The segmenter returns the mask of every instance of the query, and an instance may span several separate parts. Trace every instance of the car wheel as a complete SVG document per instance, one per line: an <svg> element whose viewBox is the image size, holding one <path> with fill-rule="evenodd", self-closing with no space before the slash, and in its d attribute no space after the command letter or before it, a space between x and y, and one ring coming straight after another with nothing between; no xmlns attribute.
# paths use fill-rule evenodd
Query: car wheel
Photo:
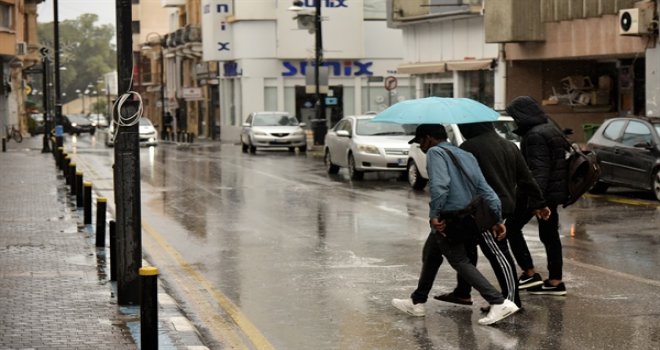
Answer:
<svg viewBox="0 0 660 350"><path fill-rule="evenodd" d="M324 162L328 174L337 174L339 170L339 166L336 165L331 162L331 159L329 150L326 150L324 157Z"/></svg>
<svg viewBox="0 0 660 350"><path fill-rule="evenodd" d="M427 179L423 178L419 171L415 162L413 161L409 161L407 168L408 182L411 187L416 190L423 190L426 185L428 181Z"/></svg>
<svg viewBox="0 0 660 350"><path fill-rule="evenodd" d="M364 176L364 172L360 171L356 169L356 165L354 157L351 153L348 157L349 169L349 174L351 179L354 180L362 180Z"/></svg>
<svg viewBox="0 0 660 350"><path fill-rule="evenodd" d="M290 152L294 152L295 151L295 147L289 147L288 150Z"/></svg>
<svg viewBox="0 0 660 350"><path fill-rule="evenodd" d="M655 169L652 182L652 189L654 192L656 199L660 201L660 168L656 169Z"/></svg>
<svg viewBox="0 0 660 350"><path fill-rule="evenodd" d="M602 194L606 192L610 185L604 182L598 181L594 185L589 191L589 193L596 194Z"/></svg>
<svg viewBox="0 0 660 350"><path fill-rule="evenodd" d="M305 152L307 151L307 147L306 145L304 146L299 147L300 152Z"/></svg>

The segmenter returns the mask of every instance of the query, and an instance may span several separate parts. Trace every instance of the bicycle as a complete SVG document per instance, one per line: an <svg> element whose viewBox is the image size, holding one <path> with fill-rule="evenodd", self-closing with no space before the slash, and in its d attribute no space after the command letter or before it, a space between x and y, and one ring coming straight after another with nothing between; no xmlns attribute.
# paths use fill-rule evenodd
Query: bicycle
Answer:
<svg viewBox="0 0 660 350"><path fill-rule="evenodd" d="M13 140L18 143L21 143L23 139L21 132L12 125L12 126L7 125L6 127L5 134L8 140L14 139Z"/></svg>

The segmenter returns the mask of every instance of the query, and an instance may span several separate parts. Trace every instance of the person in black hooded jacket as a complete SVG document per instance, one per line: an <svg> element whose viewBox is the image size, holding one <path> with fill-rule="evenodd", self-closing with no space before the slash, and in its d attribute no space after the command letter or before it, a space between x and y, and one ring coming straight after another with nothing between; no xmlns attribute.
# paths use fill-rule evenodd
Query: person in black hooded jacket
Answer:
<svg viewBox="0 0 660 350"><path fill-rule="evenodd" d="M477 160L487 182L497 194L502 204L502 216L506 219L513 215L516 202L516 188L526 193L528 198L530 213L546 220L550 214L540 189L531 174L519 149L514 143L503 138L496 132L493 123L489 122L462 124L458 127L466 140L460 147L474 155ZM502 294L510 300L521 306L517 285L514 261L509 252L506 239L492 242L499 246L503 256L495 256L492 252L498 250L481 249L489 261L499 282ZM453 292L436 296L436 300L469 305L471 286L459 276L457 276L457 285ZM476 265L477 261L476 242L466 242L466 248L470 262Z"/></svg>
<svg viewBox="0 0 660 350"><path fill-rule="evenodd" d="M547 116L536 101L528 96L521 96L514 99L506 108L507 113L514 119L518 127L514 132L522 137L521 150L531 172L542 192L546 202L551 211L550 219L538 221L540 239L546 250L549 278L544 281L536 271L529 250L522 234L522 229L533 216L529 210L529 203L524 193L519 193L514 214L507 222L507 236L516 260L523 271L519 279L519 289L526 289L533 294L566 295L566 289L562 279L563 260L561 243L559 235L559 220L557 207L568 200L566 147L567 143L562 132Z"/></svg>

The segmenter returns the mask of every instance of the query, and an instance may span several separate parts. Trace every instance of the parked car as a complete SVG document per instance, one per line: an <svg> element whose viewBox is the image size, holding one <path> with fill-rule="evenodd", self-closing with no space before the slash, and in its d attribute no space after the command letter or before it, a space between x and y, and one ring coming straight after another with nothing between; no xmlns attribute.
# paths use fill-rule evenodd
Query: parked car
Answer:
<svg viewBox="0 0 660 350"><path fill-rule="evenodd" d="M359 116L347 116L342 119L325 135L324 160L327 172L331 174L337 173L341 167L348 168L350 178L356 180L362 179L365 172L376 171L392 171L405 173L410 146L408 142L414 135L416 125L404 125L371 121L376 115L363 115Z"/></svg>
<svg viewBox="0 0 660 350"><path fill-rule="evenodd" d="M64 115L63 118L63 127L64 131L70 134L74 134L79 135L82 133L89 133L90 135L94 135L96 130L96 123L92 122L82 115Z"/></svg>
<svg viewBox="0 0 660 350"><path fill-rule="evenodd" d="M411 145L409 156L407 160L407 171L408 183L413 189L422 190L428 182L428 175L426 167L426 155L421 150L417 143ZM512 132L517 128L514 120L509 116L500 116L498 120L494 122L497 133L504 138L513 142L519 146L520 140L519 136ZM449 142L457 146L463 143L465 139L456 124L449 124L444 126L447 132Z"/></svg>
<svg viewBox="0 0 660 350"><path fill-rule="evenodd" d="M45 130L45 122L43 113L33 113L29 115L28 124L28 130L30 134L30 135L35 136L33 135L43 134Z"/></svg>
<svg viewBox="0 0 660 350"><path fill-rule="evenodd" d="M657 199L660 200L660 118L630 117L620 117L606 120L595 132L593 136L587 141L587 148L596 153L601 170L599 180L590 191L594 193L604 193L610 185L614 185L652 191Z"/></svg>
<svg viewBox="0 0 660 350"><path fill-rule="evenodd" d="M142 117L139 122L139 141L141 146L158 146L158 133L152 123L149 119ZM114 141L116 125L115 123L110 123L110 126L106 129L105 136L105 142L106 146L110 147L114 147Z"/></svg>
<svg viewBox="0 0 660 350"><path fill-rule="evenodd" d="M253 112L247 118L242 127L240 138L243 152L255 153L258 148L287 148L293 152L297 146L301 152L306 152L307 148L307 138L304 129L306 123L299 123L297 119L286 112Z"/></svg>
<svg viewBox="0 0 660 350"><path fill-rule="evenodd" d="M109 124L108 120L104 115L98 114L91 114L86 117L91 121L91 122L96 123L97 128L105 128L109 126Z"/></svg>

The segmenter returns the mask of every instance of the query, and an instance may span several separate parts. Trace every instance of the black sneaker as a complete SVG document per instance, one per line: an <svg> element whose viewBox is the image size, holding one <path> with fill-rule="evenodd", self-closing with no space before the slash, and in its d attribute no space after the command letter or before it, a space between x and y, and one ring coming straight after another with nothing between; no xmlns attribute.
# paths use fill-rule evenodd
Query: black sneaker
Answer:
<svg viewBox="0 0 660 350"><path fill-rule="evenodd" d="M518 282L518 286L519 290L522 290L527 289L531 287L539 286L543 284L543 281L540 275L537 273L530 277L528 276L523 272L519 278Z"/></svg>
<svg viewBox="0 0 660 350"><path fill-rule="evenodd" d="M567 294L566 288L563 282L560 283L556 286L552 286L549 281L550 280L545 280L542 285L530 288L527 289L530 294L541 295L557 295L562 296Z"/></svg>

